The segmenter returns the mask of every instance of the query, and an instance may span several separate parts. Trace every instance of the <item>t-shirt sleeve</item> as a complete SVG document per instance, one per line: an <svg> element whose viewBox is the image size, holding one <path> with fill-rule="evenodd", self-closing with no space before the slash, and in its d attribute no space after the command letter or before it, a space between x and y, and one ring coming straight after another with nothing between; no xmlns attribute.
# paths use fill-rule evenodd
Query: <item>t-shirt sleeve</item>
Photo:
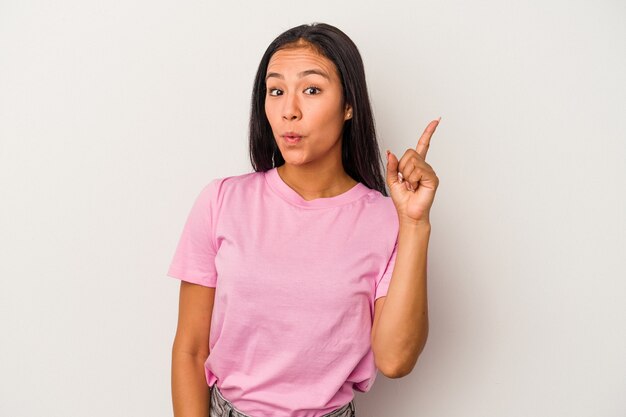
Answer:
<svg viewBox="0 0 626 417"><path fill-rule="evenodd" d="M396 237L396 241L391 255L388 261L385 271L376 286L375 296L375 300L379 298L387 295L389 285L390 285L391 278L395 263L397 251L397 246L398 242Z"/></svg>
<svg viewBox="0 0 626 417"><path fill-rule="evenodd" d="M217 210L217 201L218 179L214 179L201 190L194 202L184 225L183 230L167 273L168 276L193 283L209 287L216 287L217 275L215 264L216 249L214 239L215 214Z"/></svg>

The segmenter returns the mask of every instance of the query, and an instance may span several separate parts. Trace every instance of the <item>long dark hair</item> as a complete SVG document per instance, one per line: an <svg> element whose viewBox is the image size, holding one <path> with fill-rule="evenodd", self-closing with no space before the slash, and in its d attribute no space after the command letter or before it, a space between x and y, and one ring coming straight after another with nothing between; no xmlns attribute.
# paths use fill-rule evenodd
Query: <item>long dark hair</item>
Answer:
<svg viewBox="0 0 626 417"><path fill-rule="evenodd" d="M269 45L262 58L257 71L253 88L249 129L249 149L252 166L256 172L264 171L283 165L285 162L275 141L270 124L265 113L265 103L266 89L265 78L269 61L275 51L304 42L333 62L337 68L342 85L344 102L351 105L353 117L344 122L342 141L342 164L347 174L355 180L388 196L385 187L385 177L377 140L373 115L370 104L362 58L354 42L344 33L336 27L323 23L312 23L291 28L280 35Z"/></svg>

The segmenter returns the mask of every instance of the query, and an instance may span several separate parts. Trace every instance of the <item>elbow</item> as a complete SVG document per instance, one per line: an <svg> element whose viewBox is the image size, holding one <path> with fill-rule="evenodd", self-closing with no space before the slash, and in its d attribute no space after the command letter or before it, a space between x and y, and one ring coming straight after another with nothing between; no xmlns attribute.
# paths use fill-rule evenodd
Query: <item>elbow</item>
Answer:
<svg viewBox="0 0 626 417"><path fill-rule="evenodd" d="M392 371L393 372L380 370L381 374L382 372L384 376L391 379L395 379L400 378L407 375L396 370Z"/></svg>
<svg viewBox="0 0 626 417"><path fill-rule="evenodd" d="M388 378L393 379L397 379L406 376L411 373L414 368L415 364L400 366L390 366L386 367L378 368L383 375Z"/></svg>
<svg viewBox="0 0 626 417"><path fill-rule="evenodd" d="M402 358L399 357L383 359L375 355L375 361L377 369L388 378L393 379L401 378L411 373L415 367L419 357L423 349L423 344L422 347L417 353L413 353Z"/></svg>
<svg viewBox="0 0 626 417"><path fill-rule="evenodd" d="M387 378L394 379L401 378L409 374L413 370L416 361L412 361L412 363L403 362L405 363L386 361L388 362L380 363L383 361L375 361L377 369Z"/></svg>

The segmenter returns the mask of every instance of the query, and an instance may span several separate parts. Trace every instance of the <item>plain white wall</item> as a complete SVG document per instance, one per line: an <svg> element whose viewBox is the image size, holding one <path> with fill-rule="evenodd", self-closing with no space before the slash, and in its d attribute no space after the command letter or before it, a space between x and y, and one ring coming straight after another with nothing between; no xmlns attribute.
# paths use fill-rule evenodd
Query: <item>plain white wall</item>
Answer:
<svg viewBox="0 0 626 417"><path fill-rule="evenodd" d="M0 296L0 416L170 416L170 351L176 324L179 282L165 275L186 216L197 193L211 178L251 172L247 151L247 127L252 80L260 59L270 40L291 26L318 21L337 25L356 42L364 59L382 150L389 146L397 155L413 147L429 120L443 116L427 157L441 181L431 216L433 226L429 251L430 337L412 375L393 381L380 374L371 392L356 396L358 417L412 416L429 417L626 416L626 196L626 105L626 5L620 1L429 1L397 2L347 1L179 2L171 0L49 1L0 0L0 275L3 281Z"/></svg>

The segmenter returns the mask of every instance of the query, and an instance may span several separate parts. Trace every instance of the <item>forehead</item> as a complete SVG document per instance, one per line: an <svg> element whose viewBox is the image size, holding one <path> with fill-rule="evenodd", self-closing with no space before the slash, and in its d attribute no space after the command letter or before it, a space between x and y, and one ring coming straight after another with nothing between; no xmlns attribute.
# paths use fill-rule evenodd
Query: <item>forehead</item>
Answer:
<svg viewBox="0 0 626 417"><path fill-rule="evenodd" d="M275 52L269 60L267 71L278 72L282 74L286 74L291 72L295 73L304 70L319 68L323 70L333 78L336 78L336 68L334 64L331 60L308 47L299 47L295 48L282 49Z"/></svg>

